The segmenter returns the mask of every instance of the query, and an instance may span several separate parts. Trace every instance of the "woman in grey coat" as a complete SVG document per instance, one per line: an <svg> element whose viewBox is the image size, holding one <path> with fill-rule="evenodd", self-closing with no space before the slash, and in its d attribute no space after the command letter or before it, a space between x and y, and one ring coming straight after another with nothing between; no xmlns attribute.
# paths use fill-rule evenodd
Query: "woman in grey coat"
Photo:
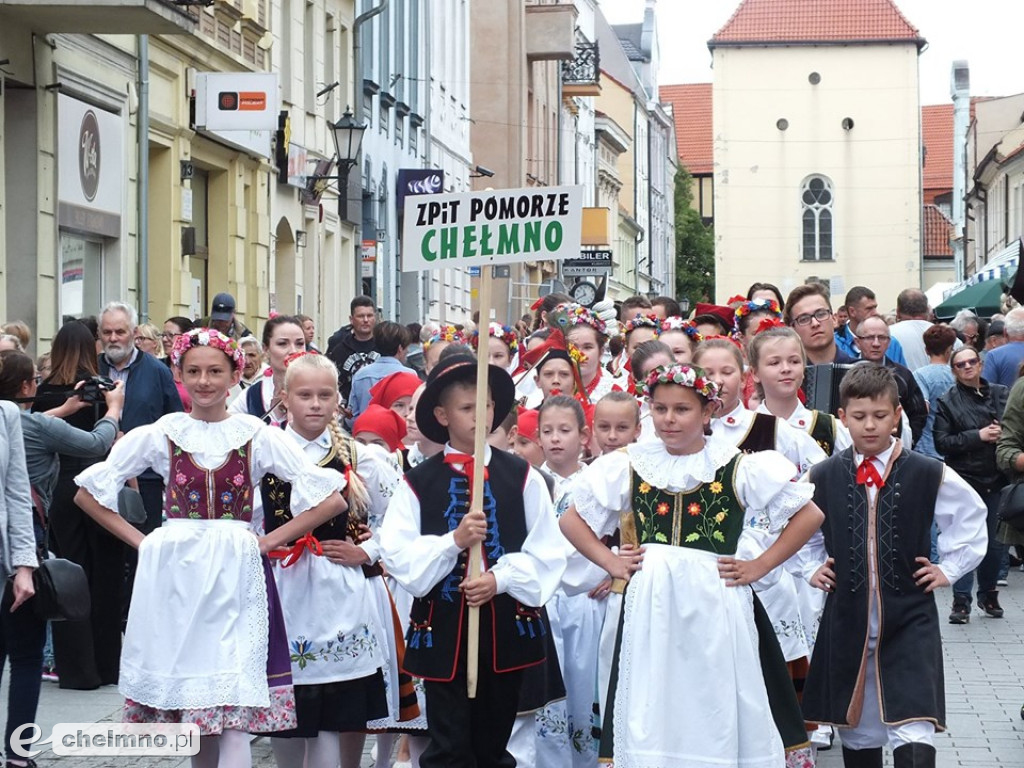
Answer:
<svg viewBox="0 0 1024 768"><path fill-rule="evenodd" d="M32 593L31 569L37 565L37 550L46 551L46 516L59 469L59 454L99 458L107 453L115 438L123 400L123 386L105 394L108 412L90 432L78 429L59 418L85 406L79 397L68 398L61 407L47 414L30 412L27 407L35 395L39 378L33 362L26 354L3 350L0 354L0 405L7 428L0 436L7 446L0 446L0 461L12 456L0 478L0 484L9 498L13 487L19 489L25 498L19 507L26 510L19 522L19 545L5 550L5 562L9 550L11 565L16 571L13 604L8 608L6 599L2 610L3 631L0 635L2 650L12 661L6 738L8 766L33 766L33 762L12 754L10 750L10 734L22 724L34 722L39 696L46 623L35 617L31 604L21 605ZM33 521L31 489L36 493L38 508ZM5 530L10 531L12 502L8 500L6 506L8 521ZM9 400L24 399L21 410ZM13 460L16 449L20 460ZM12 534L5 541L15 541Z"/></svg>
<svg viewBox="0 0 1024 768"><path fill-rule="evenodd" d="M22 427L18 408L12 403L0 401L0 531L0 570L6 583L0 606L0 673L6 660L10 660L11 668L8 699L8 715L4 741L8 766L31 765L30 761L22 760L11 752L10 737L14 729L22 723L34 721L39 692L45 624L37 620L26 602L34 593L32 574L38 564L30 488L26 466Z"/></svg>

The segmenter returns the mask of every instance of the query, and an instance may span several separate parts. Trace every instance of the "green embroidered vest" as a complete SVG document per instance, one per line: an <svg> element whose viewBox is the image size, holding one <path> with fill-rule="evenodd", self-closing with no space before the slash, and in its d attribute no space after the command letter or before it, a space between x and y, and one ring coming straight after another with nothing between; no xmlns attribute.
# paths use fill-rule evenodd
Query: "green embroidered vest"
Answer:
<svg viewBox="0 0 1024 768"><path fill-rule="evenodd" d="M735 473L742 455L737 455L717 471L715 479L690 490L674 493L657 488L644 481L635 470L631 470L632 484L632 511L639 545L657 543L699 549L721 555L735 554L738 539L744 525L744 509L738 500L735 488Z"/></svg>

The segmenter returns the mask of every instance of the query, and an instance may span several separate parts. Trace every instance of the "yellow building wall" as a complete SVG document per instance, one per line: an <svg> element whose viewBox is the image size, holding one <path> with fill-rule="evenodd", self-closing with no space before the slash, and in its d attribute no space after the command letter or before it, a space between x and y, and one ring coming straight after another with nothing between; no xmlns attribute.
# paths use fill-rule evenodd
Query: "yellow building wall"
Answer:
<svg viewBox="0 0 1024 768"><path fill-rule="evenodd" d="M811 275L833 281L833 292L843 292L854 285L869 285L877 294L880 307L892 307L901 288L921 286L920 241L921 218L920 139L917 48L911 44L874 46L714 49L715 222L718 301L743 292L756 280L776 281L784 294ZM802 261L800 188L805 178L813 173L830 177L834 191L834 261ZM821 75L817 86L808 81L812 71ZM842 120L850 117L854 128L844 131ZM781 132L776 123L787 119L789 128Z"/></svg>

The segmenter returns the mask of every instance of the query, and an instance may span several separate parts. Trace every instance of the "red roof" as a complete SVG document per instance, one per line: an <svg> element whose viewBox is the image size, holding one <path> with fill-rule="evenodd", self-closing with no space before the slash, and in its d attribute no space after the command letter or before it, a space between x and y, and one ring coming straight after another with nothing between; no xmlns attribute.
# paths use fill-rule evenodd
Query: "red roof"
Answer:
<svg viewBox="0 0 1024 768"><path fill-rule="evenodd" d="M689 170L691 174L711 174L713 170L712 91L712 83L669 85L660 87L659 92L661 102L671 104L676 131L678 155L681 164Z"/></svg>
<svg viewBox="0 0 1024 768"><path fill-rule="evenodd" d="M913 42L920 47L925 43L919 32L902 14L891 0L743 0L731 18L711 39L708 47L751 44L825 43L830 42Z"/></svg>
<svg viewBox="0 0 1024 768"><path fill-rule="evenodd" d="M923 254L925 258L946 257L953 257L953 252L950 245L950 238L953 232L953 224L936 205L925 205L923 209L924 227L924 239Z"/></svg>
<svg viewBox="0 0 1024 768"><path fill-rule="evenodd" d="M925 149L923 173L923 186L926 193L939 194L953 190L953 104L923 106L921 115L922 139Z"/></svg>

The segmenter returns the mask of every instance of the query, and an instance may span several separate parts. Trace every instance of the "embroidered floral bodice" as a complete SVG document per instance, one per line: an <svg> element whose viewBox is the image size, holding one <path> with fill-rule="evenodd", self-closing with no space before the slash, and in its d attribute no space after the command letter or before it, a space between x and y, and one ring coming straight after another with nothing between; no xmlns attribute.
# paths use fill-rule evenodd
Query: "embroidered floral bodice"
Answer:
<svg viewBox="0 0 1024 768"><path fill-rule="evenodd" d="M165 511L167 518L231 520L238 520L249 523L252 519L252 484L248 458L250 453L251 441L230 451L222 464L214 469L206 469L198 465L187 451L168 438L170 453L170 466L169 479L165 499Z"/></svg>
<svg viewBox="0 0 1024 768"><path fill-rule="evenodd" d="M735 456L717 470L711 482L702 482L692 489L676 492L668 491L654 486L644 480L635 469L631 471L632 509L639 544L657 543L703 550L719 554L733 554L744 525L744 511L735 488L735 477L739 456Z"/></svg>

